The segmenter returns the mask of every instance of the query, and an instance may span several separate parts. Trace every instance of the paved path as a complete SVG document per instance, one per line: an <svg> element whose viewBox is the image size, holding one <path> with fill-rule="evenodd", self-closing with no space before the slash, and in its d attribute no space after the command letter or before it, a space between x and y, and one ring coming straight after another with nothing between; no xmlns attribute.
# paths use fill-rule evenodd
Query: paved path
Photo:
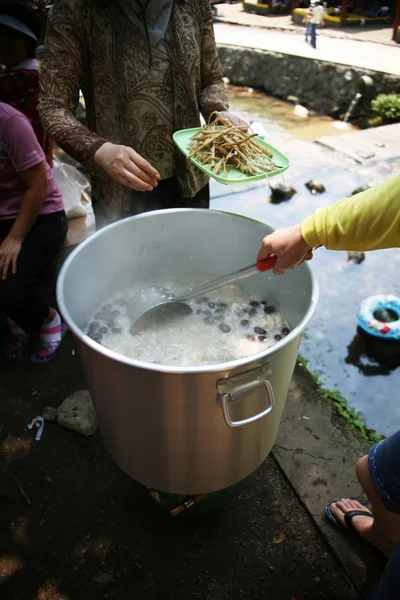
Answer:
<svg viewBox="0 0 400 600"><path fill-rule="evenodd" d="M339 152L361 163L381 161L386 161L400 158L400 123L358 131L351 133L346 133L342 135L320 137L317 141L321 144L337 152Z"/></svg>
<svg viewBox="0 0 400 600"><path fill-rule="evenodd" d="M248 13L243 10L241 3L231 4L218 4L218 21L233 24L258 27L263 28L284 30L299 34L303 33L304 27L301 25L293 23L292 19L290 15L271 15L265 16ZM383 25L378 25L343 27L327 27L322 30L321 34L325 36L344 39L353 39L381 44L398 45L392 39L393 28L391 24Z"/></svg>
<svg viewBox="0 0 400 600"><path fill-rule="evenodd" d="M347 39L341 40L319 36L316 49L305 43L303 36L295 36L286 32L269 30L216 23L215 32L217 43L267 50L324 61L387 73L400 76L400 48L387 45L377 45L373 43Z"/></svg>

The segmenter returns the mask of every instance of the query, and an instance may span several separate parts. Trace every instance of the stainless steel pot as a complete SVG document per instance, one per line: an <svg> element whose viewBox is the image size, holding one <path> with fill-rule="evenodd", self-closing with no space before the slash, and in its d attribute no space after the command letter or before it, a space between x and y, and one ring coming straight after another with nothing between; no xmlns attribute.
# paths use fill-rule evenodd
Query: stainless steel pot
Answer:
<svg viewBox="0 0 400 600"><path fill-rule="evenodd" d="M262 237L273 230L262 223L232 214L209 210L179 209L147 213L115 223L101 230L80 245L69 257L62 268L57 285L58 303L64 319L76 337L105 445L118 466L136 480L161 491L183 494L195 494L215 491L230 486L252 473L267 457L275 441L298 351L302 332L312 317L318 297L316 281L308 265L301 266L280 277L265 273L250 278L240 286L251 294L259 294L275 302L291 326L292 332L275 346L257 355L223 364L179 368L145 363L121 356L97 344L84 334L90 316L116 292L137 285L162 284L171 279L184 285L191 281L217 277L254 262Z"/></svg>

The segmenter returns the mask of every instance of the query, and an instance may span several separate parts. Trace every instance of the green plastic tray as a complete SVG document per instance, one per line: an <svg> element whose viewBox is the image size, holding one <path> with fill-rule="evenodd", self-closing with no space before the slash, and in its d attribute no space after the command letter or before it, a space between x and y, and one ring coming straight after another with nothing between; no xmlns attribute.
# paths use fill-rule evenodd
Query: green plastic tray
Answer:
<svg viewBox="0 0 400 600"><path fill-rule="evenodd" d="M247 175L235 168L230 168L226 177L214 174L209 166L199 164L195 158L188 159L200 169L206 173L210 177L223 184L228 185L243 183L248 183L261 180L279 175L288 169L290 165L288 158L284 154L274 147L267 143L258 136L257 141L263 146L269 149L272 153L272 161L281 167L267 174L253 175ZM182 153L187 157L190 153L188 149L192 136L202 129L200 128L194 128L177 131L173 137L175 143Z"/></svg>

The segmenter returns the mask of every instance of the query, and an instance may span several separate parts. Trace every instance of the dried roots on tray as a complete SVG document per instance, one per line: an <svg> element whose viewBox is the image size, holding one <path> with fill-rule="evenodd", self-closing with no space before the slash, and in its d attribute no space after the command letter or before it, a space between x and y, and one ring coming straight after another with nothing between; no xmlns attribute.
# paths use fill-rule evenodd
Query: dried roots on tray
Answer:
<svg viewBox="0 0 400 600"><path fill-rule="evenodd" d="M188 158L194 158L199 164L208 166L214 174L226 177L231 167L235 168L247 175L262 175L278 169L272 159L272 154L266 147L259 144L255 138L257 134L253 133L250 128L246 133L242 128L233 125L216 111L210 116L209 123L191 138Z"/></svg>

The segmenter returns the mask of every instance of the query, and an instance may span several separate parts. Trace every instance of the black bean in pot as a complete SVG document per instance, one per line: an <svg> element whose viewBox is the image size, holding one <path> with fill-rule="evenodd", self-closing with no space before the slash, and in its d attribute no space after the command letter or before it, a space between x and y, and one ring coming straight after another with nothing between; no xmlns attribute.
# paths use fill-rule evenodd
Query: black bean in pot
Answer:
<svg viewBox="0 0 400 600"><path fill-rule="evenodd" d="M261 327L255 327L254 330L255 333L261 335L266 335L266 330Z"/></svg>
<svg viewBox="0 0 400 600"><path fill-rule="evenodd" d="M214 323L214 319L208 316L208 318L207 316L204 320L204 322L207 324L212 324Z"/></svg>
<svg viewBox="0 0 400 600"><path fill-rule="evenodd" d="M253 308L249 310L249 314L250 316L254 316L257 312L257 309L255 308Z"/></svg>
<svg viewBox="0 0 400 600"><path fill-rule="evenodd" d="M92 321L89 325L88 329L89 331L93 331L99 328L99 323L96 321Z"/></svg>
<svg viewBox="0 0 400 600"><path fill-rule="evenodd" d="M251 307L255 308L259 307L260 303L260 302L254 300L249 302L250 306L253 306Z"/></svg>
<svg viewBox="0 0 400 600"><path fill-rule="evenodd" d="M196 312L196 314L201 314L204 312L200 309L197 309Z"/></svg>
<svg viewBox="0 0 400 600"><path fill-rule="evenodd" d="M118 317L122 314L121 313L118 309L114 309L111 314L114 318Z"/></svg>
<svg viewBox="0 0 400 600"><path fill-rule="evenodd" d="M100 312L96 313L95 318L101 320L105 320L109 318L110 314L109 312L103 311L98 311Z"/></svg>
<svg viewBox="0 0 400 600"><path fill-rule="evenodd" d="M205 315L211 317L212 315L211 311L207 309L204 311L204 313Z"/></svg>
<svg viewBox="0 0 400 600"><path fill-rule="evenodd" d="M243 319L242 321L241 319L240 325L244 327L250 326L249 325L249 321L245 319Z"/></svg>
<svg viewBox="0 0 400 600"><path fill-rule="evenodd" d="M264 308L264 312L267 314L272 314L276 312L276 308L274 306L270 305Z"/></svg>
<svg viewBox="0 0 400 600"><path fill-rule="evenodd" d="M267 338L267 336L259 335L258 338L259 341L262 342L266 340Z"/></svg>
<svg viewBox="0 0 400 600"><path fill-rule="evenodd" d="M280 334L276 334L274 337L276 341L278 341L282 339L282 336Z"/></svg>
<svg viewBox="0 0 400 600"><path fill-rule="evenodd" d="M215 308L215 303L210 301L209 303L208 301L208 305L211 309Z"/></svg>
<svg viewBox="0 0 400 600"><path fill-rule="evenodd" d="M282 329L282 333L285 337L286 336L290 333L290 329L288 328L284 328Z"/></svg>
<svg viewBox="0 0 400 600"><path fill-rule="evenodd" d="M101 342L103 335L97 332L92 332L94 333L89 332L89 334L88 334L90 338L97 342Z"/></svg>
<svg viewBox="0 0 400 600"><path fill-rule="evenodd" d="M108 328L104 326L100 328L99 331L102 334L107 334L108 332Z"/></svg>
<svg viewBox="0 0 400 600"><path fill-rule="evenodd" d="M217 306L220 308L227 308L228 305L226 303L220 302L222 303L218 303Z"/></svg>
<svg viewBox="0 0 400 600"><path fill-rule="evenodd" d="M223 323L219 325L219 327L220 331L224 333L229 333L231 331L231 327Z"/></svg>
<svg viewBox="0 0 400 600"><path fill-rule="evenodd" d="M255 341L255 337L251 335L249 335L245 338L249 341Z"/></svg>
<svg viewBox="0 0 400 600"><path fill-rule="evenodd" d="M246 313L247 315L247 310L245 309L243 309L239 311L238 316L240 316L240 317L245 315Z"/></svg>

